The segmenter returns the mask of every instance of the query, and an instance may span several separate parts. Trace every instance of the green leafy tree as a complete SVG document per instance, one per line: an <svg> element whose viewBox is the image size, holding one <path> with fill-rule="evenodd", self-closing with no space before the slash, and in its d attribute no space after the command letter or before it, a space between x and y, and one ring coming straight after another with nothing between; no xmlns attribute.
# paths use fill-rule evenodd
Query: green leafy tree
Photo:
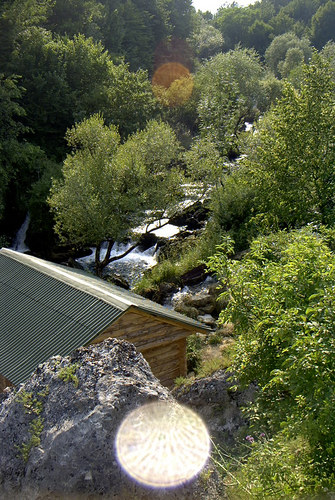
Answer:
<svg viewBox="0 0 335 500"><path fill-rule="evenodd" d="M157 101L153 95L151 85L148 79L148 75L147 71L141 70L134 72L130 71L128 65L124 63L116 64L109 63L109 78L107 84L107 107L102 109L107 122L117 125L122 138L126 138L130 134L134 133L136 130L144 128L147 121L156 116L158 111Z"/></svg>
<svg viewBox="0 0 335 500"><path fill-rule="evenodd" d="M28 138L59 158L63 158L65 149L64 136L65 132L75 121L79 121L97 112L102 112L108 122L118 125L122 137L144 126L147 120L152 114L156 106L146 72L131 73L125 63L114 65L101 43L96 43L90 38L77 34L73 39L65 38L54 38L51 33L39 28L35 28L22 35L18 51L12 58L12 65L22 77L22 84L26 90L23 100L23 105L27 114L25 122L32 131Z"/></svg>
<svg viewBox="0 0 335 500"><path fill-rule="evenodd" d="M297 22L302 22L305 26L309 25L312 17L315 13L320 3L319 1L313 0L291 0L288 4L281 9L281 13L282 12L288 15Z"/></svg>
<svg viewBox="0 0 335 500"><path fill-rule="evenodd" d="M249 30L257 18L257 13L252 9L239 7L237 3L233 3L229 6L220 8L214 18L213 24L222 34L224 41L224 49L229 50L234 49L236 45L240 44L244 47L248 47L249 39Z"/></svg>
<svg viewBox="0 0 335 500"><path fill-rule="evenodd" d="M229 241L221 246L221 251L210 260L210 266L218 275L226 291L223 298L228 299L228 307L220 314L221 322L229 321L234 323L237 340L233 370L236 377L243 386L256 381L260 389L254 402L247 411L255 426L271 433L283 432L290 438L302 437L309 442L312 472L322 481L327 479L332 482L335 463L335 426L334 411L335 355L334 314L335 258L326 242L333 239L333 234L323 230L324 236L317 234L310 228L289 233L280 232L253 241L249 253L240 261L231 260L226 256L233 250Z"/></svg>
<svg viewBox="0 0 335 500"><path fill-rule="evenodd" d="M193 13L192 0L161 0L160 4L164 4L168 7L169 15L169 23L172 28L172 35L177 38L186 39L190 34L192 30L193 26Z"/></svg>
<svg viewBox="0 0 335 500"><path fill-rule="evenodd" d="M321 52L321 54L329 63L333 71L333 79L335 82L335 42L331 41L324 46Z"/></svg>
<svg viewBox="0 0 335 500"><path fill-rule="evenodd" d="M55 230L62 240L77 246L96 244L96 273L101 276L105 266L113 261L126 255L130 250L116 257L110 256L114 241L120 241L130 235L132 229L143 223L149 223L168 215L170 210L174 209L182 194L181 185L181 174L172 164L178 152L178 143L170 127L160 122L150 122L144 130L133 135L124 144L120 145L120 137L114 125L106 126L101 116L95 115L70 129L67 134L68 143L74 151L65 160L63 168L63 180L54 180L49 200L56 222ZM107 254L101 256L101 243L108 240Z"/></svg>
<svg viewBox="0 0 335 500"><path fill-rule="evenodd" d="M30 141L57 154L62 144L65 131L64 125L72 123L71 108L73 104L73 96L66 80L65 66L59 61L56 48L57 44L53 41L51 33L39 28L34 27L21 34L17 44L17 50L12 56L10 63L11 69L17 71L21 76L21 82L25 89L22 103L26 112L25 123L29 130L25 137Z"/></svg>
<svg viewBox="0 0 335 500"><path fill-rule="evenodd" d="M100 0L104 7L103 17L101 21L102 41L112 56L118 58L123 57L133 72L140 68L152 71L154 62L155 52L161 41L170 37L185 39L190 35L193 25L193 10L190 0Z"/></svg>
<svg viewBox="0 0 335 500"><path fill-rule="evenodd" d="M278 69L283 78L288 78L292 72L292 71L296 69L304 63L304 53L300 48L296 47L292 47L287 50L285 57L285 60L278 63Z"/></svg>
<svg viewBox="0 0 335 500"><path fill-rule="evenodd" d="M52 8L50 11L46 21L44 24L46 28L54 33L71 37L80 33L88 37L92 37L97 40L97 39L101 38L100 24L103 13L103 7L102 2L91 0L54 0L52 3Z"/></svg>
<svg viewBox="0 0 335 500"><path fill-rule="evenodd" d="M0 196L0 231L10 236L12 231L16 229L19 221L24 218L29 207L30 191L32 183L37 182L51 162L40 148L22 139L22 135L27 131L22 121L26 113L21 104L23 90L19 85L19 80L17 76L5 77L1 75L0 80Z"/></svg>
<svg viewBox="0 0 335 500"><path fill-rule="evenodd" d="M276 36L271 43L267 49L265 53L265 61L268 67L274 72L277 77L280 76L280 65L285 63L286 56L288 51L292 49L297 49L303 53L303 59L306 64L311 57L312 53L312 49L309 42L307 38L299 39L293 32L288 32L281 35Z"/></svg>
<svg viewBox="0 0 335 500"><path fill-rule="evenodd" d="M310 65L304 67L302 80L298 92L291 83L286 83L283 92L283 96L268 115L261 121L257 132L254 136L249 151L249 156L244 162L249 178L249 182L254 186L256 211L266 214L270 214L283 226L300 226L312 221L318 221L332 225L334 214L334 169L335 153L334 149L335 129L334 83L331 69L322 57L315 54Z"/></svg>
<svg viewBox="0 0 335 500"><path fill-rule="evenodd" d="M20 147L17 139L19 135L24 129L20 119L25 113L23 108L18 102L22 95L22 90L18 85L18 79L14 76L6 78L4 75L0 75L0 219L2 218L6 202L6 195L9 183L15 175L11 165L11 157L15 149Z"/></svg>
<svg viewBox="0 0 335 500"><path fill-rule="evenodd" d="M287 32L293 32L294 25L295 23L293 19L287 14L283 13L285 12L280 11L277 15L270 20L270 23L273 29L273 33L275 37L276 36L283 34Z"/></svg>
<svg viewBox="0 0 335 500"><path fill-rule="evenodd" d="M219 183L225 170L225 163L215 146L215 144L205 137L200 139L199 137L194 139L190 149L183 154L183 159L186 165L188 177L190 177L195 183L195 184L204 195L216 185Z"/></svg>
<svg viewBox="0 0 335 500"><path fill-rule="evenodd" d="M0 71L6 71L10 62L13 51L17 49L17 43L21 35L36 26L42 25L46 20L51 10L52 4L52 0L2 0L0 7L0 44L1 48L0 55Z"/></svg>
<svg viewBox="0 0 335 500"><path fill-rule="evenodd" d="M311 37L314 44L320 50L327 42L331 40L335 41L335 6L334 1L330 0L323 5L321 5L315 14L312 19L311 26Z"/></svg>
<svg viewBox="0 0 335 500"><path fill-rule="evenodd" d="M189 40L189 42L193 48L195 53L200 60L207 59L213 56L222 50L223 45L224 41L221 32L213 26L200 16L198 27L193 31L192 35Z"/></svg>
<svg viewBox="0 0 335 500"><path fill-rule="evenodd" d="M248 32L249 37L248 46L253 47L260 55L264 54L265 50L268 46L271 39L271 35L273 34L273 29L271 25L261 20L257 20L249 27Z"/></svg>
<svg viewBox="0 0 335 500"><path fill-rule="evenodd" d="M147 10L132 0L128 0L122 4L124 4L122 11L124 13L122 14L125 33L122 44L122 51L124 52L126 60L129 61L131 69L135 71L140 68L152 68L153 64L153 58L155 42L154 36L151 25L152 21L152 16Z"/></svg>
<svg viewBox="0 0 335 500"><path fill-rule="evenodd" d="M254 187L249 180L248 173L246 169L238 167L231 171L227 170L216 185L211 194L211 198L210 207L213 224L219 234L226 234L234 239L236 251L244 250L249 247L250 241L255 232L254 225L249 223L254 214L254 197L255 199Z"/></svg>
<svg viewBox="0 0 335 500"><path fill-rule="evenodd" d="M264 78L260 82L261 91L260 92L260 97L258 101L258 108L262 114L263 113L270 109L271 105L275 103L282 95L283 85L284 87L283 81L275 77L272 72L266 72Z"/></svg>
<svg viewBox="0 0 335 500"><path fill-rule="evenodd" d="M217 55L203 65L196 76L195 83L200 95L198 109L201 133L214 143L221 154L229 154L236 149L237 134L244 128L244 122L248 119L252 120L257 112L257 103L260 98L260 81L263 75L263 68L255 51L239 47L226 53Z"/></svg>

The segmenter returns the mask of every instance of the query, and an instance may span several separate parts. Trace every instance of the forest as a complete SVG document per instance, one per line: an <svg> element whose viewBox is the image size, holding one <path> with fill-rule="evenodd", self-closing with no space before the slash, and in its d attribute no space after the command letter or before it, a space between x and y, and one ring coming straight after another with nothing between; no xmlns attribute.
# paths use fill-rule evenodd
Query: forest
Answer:
<svg viewBox="0 0 335 500"><path fill-rule="evenodd" d="M207 225L197 238L175 250L147 274L137 288L141 292L202 262L218 277L226 307L220 312L220 324L234 323L234 341L231 369L240 387L258 381L258 399L245 410L254 434L247 453L237 450L235 458L219 460L229 498L332 498L335 491L335 154L335 0L261 0L247 7L226 3L215 13L196 11L188 0L1 0L0 15L0 246L10 246L28 211L32 217L26 241L34 254L49 259L57 248L76 250L96 246L96 273L102 277L114 242L125 241L136 227L176 215L189 194L186 187L191 185L194 198L207 204L209 214ZM100 258L101 244L108 240L107 256Z"/></svg>

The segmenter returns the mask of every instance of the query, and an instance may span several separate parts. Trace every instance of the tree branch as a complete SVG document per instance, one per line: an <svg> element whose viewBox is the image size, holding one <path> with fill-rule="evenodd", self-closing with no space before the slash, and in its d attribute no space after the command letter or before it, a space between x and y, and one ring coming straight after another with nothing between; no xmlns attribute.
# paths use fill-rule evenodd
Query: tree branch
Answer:
<svg viewBox="0 0 335 500"><path fill-rule="evenodd" d="M121 254L109 258L105 265L106 266L111 263L115 261L123 258L126 256L133 250L137 247L139 243L137 242L131 246L131 247Z"/></svg>

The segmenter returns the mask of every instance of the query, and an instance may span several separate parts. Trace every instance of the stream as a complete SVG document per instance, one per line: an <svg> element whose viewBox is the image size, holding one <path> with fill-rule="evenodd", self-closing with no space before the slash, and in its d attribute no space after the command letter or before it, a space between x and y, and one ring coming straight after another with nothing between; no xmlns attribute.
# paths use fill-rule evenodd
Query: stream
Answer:
<svg viewBox="0 0 335 500"><path fill-rule="evenodd" d="M132 287L142 276L144 271L149 268L154 266L157 262L157 245L155 245L143 252L137 247L125 257L110 264L106 269L107 273L112 272L120 276ZM25 242L26 236L30 221L30 216L28 212L25 219L16 235L11 249L23 253L31 251ZM163 218L157 225L157 229L152 231L156 236L166 238L171 238L177 234L183 228L170 224L165 224L169 221ZM91 247L91 253L87 256L76 259L76 262L84 269L94 273L95 253L95 247ZM111 257L124 253L129 247L133 245L132 241L126 244L119 243L115 243L111 253ZM107 241L101 247L100 257L103 258L107 248ZM134 231L141 233L145 232L145 227L139 227ZM148 229L151 229L156 226L151 225Z"/></svg>
<svg viewBox="0 0 335 500"><path fill-rule="evenodd" d="M148 269L156 265L159 250L158 243L145 250L136 248L123 258L115 261L106 267L106 274L113 274L128 283L131 289L142 277L144 272ZM194 296L199 302L199 298L208 295L210 288L213 284L213 278L207 277L205 281L196 285L190 285L182 287L167 294L164 302L164 306L170 309L175 309L175 307L185 299ZM30 217L28 213L22 225L18 231L15 238L11 249L22 253L30 251L25 242L26 235L30 221ZM152 231L157 237L169 239L174 237L185 228L170 224L167 224L162 227L158 226L156 230ZM91 252L89 255L75 259L81 268L94 274L95 256L96 247L91 247ZM112 257L122 254L126 251L133 245L132 241L125 243L115 243L112 249L111 256ZM108 243L104 242L101 247L100 259L103 259L107 249ZM141 233L145 232L145 228L136 228L136 232ZM212 317L208 314L204 316L204 322L206 322L206 316L211 322ZM167 222L167 220L161 220L161 225Z"/></svg>
<svg viewBox="0 0 335 500"><path fill-rule="evenodd" d="M136 248L125 257L111 263L110 265L106 266L106 272L111 271L126 280L130 287L133 287L137 281L141 278L144 271L156 264L157 250L156 245L143 252ZM76 262L81 265L84 269L92 272L94 271L95 255L95 247L90 248L92 252L90 255L76 259ZM127 244L123 244L115 243L111 253L111 257L121 254L134 244L130 242ZM107 241L101 247L100 257L103 259L107 248Z"/></svg>

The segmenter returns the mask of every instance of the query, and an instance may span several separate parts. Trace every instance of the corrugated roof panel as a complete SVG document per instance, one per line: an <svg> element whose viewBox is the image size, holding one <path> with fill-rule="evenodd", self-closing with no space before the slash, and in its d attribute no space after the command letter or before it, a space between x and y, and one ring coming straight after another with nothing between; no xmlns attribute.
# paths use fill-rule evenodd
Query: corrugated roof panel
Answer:
<svg viewBox="0 0 335 500"><path fill-rule="evenodd" d="M37 365L53 355L59 354L63 356L69 354L74 348L88 343L123 313L123 311L108 303L89 294L29 267L0 254L0 361L0 373L15 384L22 382L28 378Z"/></svg>
<svg viewBox="0 0 335 500"><path fill-rule="evenodd" d="M2 249L0 254L8 256L22 264L38 270L43 273L49 276L56 277L56 279L102 299L120 309L127 310L131 305L146 312L187 325L188 325L196 331L205 331L209 329L197 321L167 308L161 305L144 298L128 290L125 290L86 273L80 270L67 268L63 266L45 261L25 254L20 254L7 249Z"/></svg>

